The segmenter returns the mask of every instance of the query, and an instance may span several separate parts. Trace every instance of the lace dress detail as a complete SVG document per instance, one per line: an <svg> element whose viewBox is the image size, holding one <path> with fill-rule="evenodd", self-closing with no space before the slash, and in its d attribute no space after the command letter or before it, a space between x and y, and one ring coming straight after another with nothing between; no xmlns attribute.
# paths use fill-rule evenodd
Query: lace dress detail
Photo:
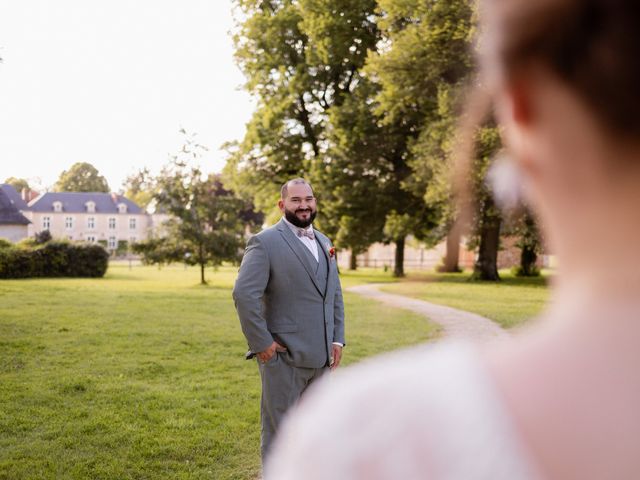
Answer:
<svg viewBox="0 0 640 480"><path fill-rule="evenodd" d="M457 480L481 479L492 480L526 480L539 478L518 438L508 415L474 347L469 344L446 343L436 346L424 346L381 356L345 370L322 382L306 396L284 424L272 456L267 463L264 480L337 480L341 479L384 480L438 479Z"/></svg>

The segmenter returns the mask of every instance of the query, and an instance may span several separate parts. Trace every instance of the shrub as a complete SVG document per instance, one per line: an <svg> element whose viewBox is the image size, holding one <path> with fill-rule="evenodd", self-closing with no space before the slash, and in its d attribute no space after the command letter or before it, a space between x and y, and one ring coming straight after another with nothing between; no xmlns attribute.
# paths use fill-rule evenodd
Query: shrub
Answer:
<svg viewBox="0 0 640 480"><path fill-rule="evenodd" d="M56 277L102 277L107 271L109 254L101 245L87 244L73 244L62 241L50 241L39 247L29 247L25 244L19 248L15 247L0 249L0 278Z"/></svg>
<svg viewBox="0 0 640 480"><path fill-rule="evenodd" d="M39 232L34 235L34 239L37 244L44 244L52 240L52 238L51 234L48 230L44 230L40 232Z"/></svg>
<svg viewBox="0 0 640 480"><path fill-rule="evenodd" d="M127 241L128 240L120 240L117 242L116 255L121 256L126 254L129 250L129 245Z"/></svg>
<svg viewBox="0 0 640 480"><path fill-rule="evenodd" d="M534 265L527 270L526 270L521 266L516 266L512 267L511 272L514 276L521 277L538 277L541 273L538 267Z"/></svg>
<svg viewBox="0 0 640 480"><path fill-rule="evenodd" d="M68 275L75 277L102 277L106 273L108 266L109 254L102 246L94 244L80 244L76 245L71 245L69 252L69 270Z"/></svg>
<svg viewBox="0 0 640 480"><path fill-rule="evenodd" d="M0 250L0 278L25 278L32 277L34 272L34 256L32 251L14 247Z"/></svg>
<svg viewBox="0 0 640 480"><path fill-rule="evenodd" d="M30 238L24 238L16 243L15 242L15 247L27 250L32 249L38 245L38 244L34 238L28 237Z"/></svg>

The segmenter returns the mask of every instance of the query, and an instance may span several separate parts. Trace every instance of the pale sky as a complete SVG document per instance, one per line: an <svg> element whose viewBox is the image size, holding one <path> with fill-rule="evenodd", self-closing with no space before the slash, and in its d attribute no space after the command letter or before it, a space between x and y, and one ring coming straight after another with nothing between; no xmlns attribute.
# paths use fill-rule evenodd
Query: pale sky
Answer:
<svg viewBox="0 0 640 480"><path fill-rule="evenodd" d="M145 166L157 173L170 154L181 148L180 128L197 133L199 141L211 149L201 165L207 171L220 171L224 162L224 153L218 149L226 141L241 139L253 108L252 98L241 89L244 78L233 60L233 46L229 32L233 27L231 0L0 0L0 117L0 183L11 175L50 187L62 172L76 162L85 161L94 165L107 179L112 190L118 190L126 176Z"/></svg>

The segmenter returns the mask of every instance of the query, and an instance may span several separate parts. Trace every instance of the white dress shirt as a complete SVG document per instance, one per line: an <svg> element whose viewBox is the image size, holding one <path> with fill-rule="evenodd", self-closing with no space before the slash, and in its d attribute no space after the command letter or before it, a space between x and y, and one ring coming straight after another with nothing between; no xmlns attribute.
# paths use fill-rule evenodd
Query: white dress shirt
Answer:
<svg viewBox="0 0 640 480"><path fill-rule="evenodd" d="M305 246L312 254L317 261L319 261L318 250L318 245L316 241L311 239L306 236L298 236L298 231L300 228L291 223L284 217L282 218L296 236ZM312 225L309 225L305 230L313 230Z"/></svg>

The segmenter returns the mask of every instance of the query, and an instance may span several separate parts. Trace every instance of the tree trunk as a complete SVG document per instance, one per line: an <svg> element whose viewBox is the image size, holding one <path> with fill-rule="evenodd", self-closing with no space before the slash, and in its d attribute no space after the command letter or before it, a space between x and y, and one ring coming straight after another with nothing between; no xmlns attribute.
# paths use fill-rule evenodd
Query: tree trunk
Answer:
<svg viewBox="0 0 640 480"><path fill-rule="evenodd" d="M518 273L521 276L535 276L539 274L536 264L537 258L537 249L539 245L539 236L534 217L527 211L523 220L524 226L521 238L521 247L520 270Z"/></svg>
<svg viewBox="0 0 640 480"><path fill-rule="evenodd" d="M204 246L201 244L199 247L199 261L201 273L201 284L204 285L207 283L205 279L205 268L206 264L204 256Z"/></svg>
<svg viewBox="0 0 640 480"><path fill-rule="evenodd" d="M395 262L393 274L394 277L405 277L404 268L404 257L405 241L404 237L396 240L395 258Z"/></svg>
<svg viewBox="0 0 640 480"><path fill-rule="evenodd" d="M349 270L355 271L356 269L357 271L357 254L353 249L351 252Z"/></svg>
<svg viewBox="0 0 640 480"><path fill-rule="evenodd" d="M478 258L474 266L474 272L472 278L479 280L498 281L500 280L497 267L497 260L500 237L500 230L501 222L500 218L494 215L486 215L483 221L481 233Z"/></svg>
<svg viewBox="0 0 640 480"><path fill-rule="evenodd" d="M446 253L444 261L444 265L440 268L440 272L460 272L459 261L460 244L461 236L460 229L457 222L455 222L449 231L446 240Z"/></svg>
<svg viewBox="0 0 640 480"><path fill-rule="evenodd" d="M537 255L534 247L528 246L524 246L521 251L521 259L520 263L521 267L520 276L532 276L536 275L536 267Z"/></svg>

